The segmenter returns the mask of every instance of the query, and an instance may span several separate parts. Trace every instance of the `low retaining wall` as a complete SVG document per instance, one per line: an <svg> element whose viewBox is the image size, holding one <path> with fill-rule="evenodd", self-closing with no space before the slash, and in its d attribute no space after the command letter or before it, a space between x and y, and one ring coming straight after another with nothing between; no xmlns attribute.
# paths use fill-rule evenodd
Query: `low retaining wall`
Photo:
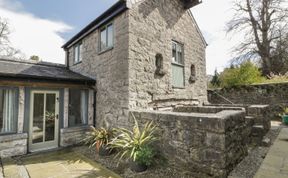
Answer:
<svg viewBox="0 0 288 178"><path fill-rule="evenodd" d="M228 174L240 160L242 160L247 153L247 147L246 138L249 136L251 129L245 119L245 110L223 110L222 111L213 113L198 113L147 111L130 111L129 119L131 123L133 120L132 114L143 124L152 119L159 127L159 134L161 137L157 145L166 158L168 159L170 163L185 169L190 172L195 177L226 177Z"/></svg>
<svg viewBox="0 0 288 178"><path fill-rule="evenodd" d="M60 130L60 146L65 147L73 145L75 145L83 143L83 139L87 136L87 132L89 131L90 127L88 126L84 126L80 127L64 128Z"/></svg>
<svg viewBox="0 0 288 178"><path fill-rule="evenodd" d="M230 110L239 110L244 109L245 112L246 110L246 116L247 116L251 117L253 126L254 125L262 125L264 129L265 133L266 133L270 130L271 126L271 119L270 106L268 105L259 105L239 104L233 104L235 105L227 104L208 104L204 106L206 107L184 107L176 108L175 111L183 110L185 113L185 110L192 112L198 108L201 110L205 109L206 110L219 111L227 109Z"/></svg>
<svg viewBox="0 0 288 178"><path fill-rule="evenodd" d="M4 135L0 137L0 157L2 158L11 157L9 156L23 155L27 153L27 141L28 135L25 133L21 134L16 134L8 135Z"/></svg>

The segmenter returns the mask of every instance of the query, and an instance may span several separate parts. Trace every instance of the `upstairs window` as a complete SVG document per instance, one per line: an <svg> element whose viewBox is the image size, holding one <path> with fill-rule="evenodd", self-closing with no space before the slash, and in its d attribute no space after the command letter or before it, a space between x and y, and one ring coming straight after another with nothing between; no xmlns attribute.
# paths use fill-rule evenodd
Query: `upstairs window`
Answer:
<svg viewBox="0 0 288 178"><path fill-rule="evenodd" d="M17 106L18 102L17 101L17 90L15 89L6 89L0 88L0 136L1 134L16 133L17 131L17 116L18 118Z"/></svg>
<svg viewBox="0 0 288 178"><path fill-rule="evenodd" d="M101 52L112 48L113 46L113 38L114 34L113 29L113 24L111 23L106 25L100 29L100 47L99 51Z"/></svg>
<svg viewBox="0 0 288 178"><path fill-rule="evenodd" d="M76 64L82 61L82 42L79 43L74 46L74 64Z"/></svg>
<svg viewBox="0 0 288 178"><path fill-rule="evenodd" d="M183 45L182 45L179 43L173 41L172 44L172 86L176 88L183 88L184 86L184 60L183 49Z"/></svg>

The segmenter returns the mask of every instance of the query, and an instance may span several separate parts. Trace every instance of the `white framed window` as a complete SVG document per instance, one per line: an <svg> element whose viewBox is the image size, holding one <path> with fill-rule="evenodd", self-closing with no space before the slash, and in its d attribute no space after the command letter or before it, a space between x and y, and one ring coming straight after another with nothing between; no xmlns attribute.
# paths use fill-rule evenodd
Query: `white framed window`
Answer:
<svg viewBox="0 0 288 178"><path fill-rule="evenodd" d="M18 108L17 89L1 88L0 89L0 135L3 134L16 133L17 131L17 124L18 112L17 110Z"/></svg>
<svg viewBox="0 0 288 178"><path fill-rule="evenodd" d="M74 46L74 64L76 64L82 61L82 45L83 47L82 42L80 42Z"/></svg>
<svg viewBox="0 0 288 178"><path fill-rule="evenodd" d="M172 42L172 86L176 88L184 88L185 83L184 78L184 50L183 45L177 42L173 41Z"/></svg>
<svg viewBox="0 0 288 178"><path fill-rule="evenodd" d="M69 112L68 126L71 127L79 126L83 125L87 125L88 121L88 92L87 90L75 89L70 89L69 92L69 109L68 114Z"/></svg>
<svg viewBox="0 0 288 178"><path fill-rule="evenodd" d="M114 44L113 45L114 41L114 36L113 23L110 23L106 25L101 28L100 29L100 37L99 52L100 52L113 48Z"/></svg>

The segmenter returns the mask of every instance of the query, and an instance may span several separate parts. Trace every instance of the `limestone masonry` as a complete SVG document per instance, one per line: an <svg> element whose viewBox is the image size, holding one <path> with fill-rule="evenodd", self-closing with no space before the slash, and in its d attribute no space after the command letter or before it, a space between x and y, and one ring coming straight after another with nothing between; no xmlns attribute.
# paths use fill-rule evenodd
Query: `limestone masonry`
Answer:
<svg viewBox="0 0 288 178"><path fill-rule="evenodd" d="M97 89L96 100L96 110L97 124L103 124L105 120L110 124L117 124L126 125L127 123L129 109L147 109L167 107L184 104L201 105L207 101L206 85L205 52L206 44L190 11L183 7L183 2L179 0L169 0L165 1L153 0L144 0L140 1L131 1L131 6L129 9L117 16L111 21L114 26L114 44L113 48L105 52L99 53L99 30L94 31L82 40L83 50L83 62L73 65L74 53L73 47L68 48L68 62L70 69L79 73L95 78L97 82L95 88ZM184 45L184 67L185 88L177 89L172 87L172 71L171 67L172 57L172 41L174 40ZM158 75L155 73L156 69L155 60L157 54L163 55L163 69L165 75ZM195 66L196 79L195 82L188 82L191 75L191 65Z"/></svg>

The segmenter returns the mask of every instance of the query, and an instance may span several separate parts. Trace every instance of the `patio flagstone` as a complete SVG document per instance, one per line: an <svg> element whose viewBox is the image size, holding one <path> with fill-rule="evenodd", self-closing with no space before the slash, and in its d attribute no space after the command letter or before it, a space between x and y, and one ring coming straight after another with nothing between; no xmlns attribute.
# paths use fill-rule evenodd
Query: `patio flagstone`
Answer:
<svg viewBox="0 0 288 178"><path fill-rule="evenodd" d="M23 157L7 158L2 160L3 168L4 178L39 178L78 178L83 177L87 178L91 177L96 178L120 178L120 176L111 171L97 163L91 160L80 153L77 153L67 149L67 150L56 151L52 152L33 155L21 156Z"/></svg>

